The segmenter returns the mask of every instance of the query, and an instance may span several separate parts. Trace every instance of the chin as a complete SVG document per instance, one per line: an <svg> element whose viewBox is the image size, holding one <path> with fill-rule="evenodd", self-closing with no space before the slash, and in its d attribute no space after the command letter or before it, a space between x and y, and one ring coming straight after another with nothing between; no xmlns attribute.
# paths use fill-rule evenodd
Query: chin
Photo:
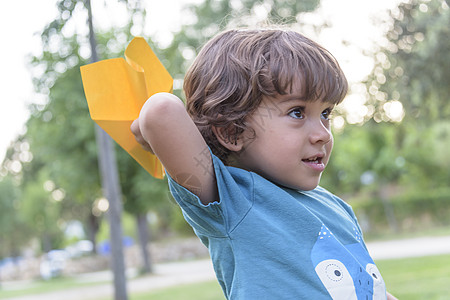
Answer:
<svg viewBox="0 0 450 300"><path fill-rule="evenodd" d="M304 175L303 178L296 178L296 180L292 180L295 176L290 177L286 178L279 178L261 175L268 180L277 185L295 190L309 191L314 190L318 186L320 182L321 176L308 176L305 181Z"/></svg>
<svg viewBox="0 0 450 300"><path fill-rule="evenodd" d="M318 186L320 182L320 177L318 178L315 179L317 180L310 180L301 182L298 184L296 184L294 188L298 190L306 191L310 191L316 189Z"/></svg>
<svg viewBox="0 0 450 300"><path fill-rule="evenodd" d="M287 183L283 184L284 183L279 183L277 184L294 190L309 191L314 190L319 184L319 182L315 182L317 183L303 184L291 184Z"/></svg>
<svg viewBox="0 0 450 300"><path fill-rule="evenodd" d="M315 185L303 187L299 187L298 189L304 191L310 191L315 189L316 187L317 189L318 184Z"/></svg>

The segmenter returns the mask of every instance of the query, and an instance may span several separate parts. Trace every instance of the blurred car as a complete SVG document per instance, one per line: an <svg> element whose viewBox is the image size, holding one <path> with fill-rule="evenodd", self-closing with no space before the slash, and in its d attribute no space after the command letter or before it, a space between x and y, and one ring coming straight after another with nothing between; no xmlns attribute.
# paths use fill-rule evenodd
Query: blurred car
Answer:
<svg viewBox="0 0 450 300"><path fill-rule="evenodd" d="M63 272L65 265L66 261L69 257L69 253L64 250L50 250L47 254L43 255L43 259L40 265L40 272L41 276L44 280L48 280L55 277L61 276Z"/></svg>
<svg viewBox="0 0 450 300"><path fill-rule="evenodd" d="M74 244L69 246L65 249L72 258L75 257L80 257L86 255L92 254L94 247L92 242L88 240L80 240Z"/></svg>

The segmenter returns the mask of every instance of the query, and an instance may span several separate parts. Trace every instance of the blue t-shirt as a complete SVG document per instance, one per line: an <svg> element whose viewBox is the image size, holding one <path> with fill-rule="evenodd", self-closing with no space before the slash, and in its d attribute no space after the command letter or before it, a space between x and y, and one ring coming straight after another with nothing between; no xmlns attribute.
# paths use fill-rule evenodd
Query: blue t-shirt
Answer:
<svg viewBox="0 0 450 300"><path fill-rule="evenodd" d="M278 299L386 299L386 291L384 281L370 256L362 239L361 231L351 207L337 197L320 187L310 191L298 191L278 186L255 173L232 167L225 166L218 158L213 155L213 160L219 195L219 201L204 205L200 202L199 198L169 177L169 184L171 192L181 208L185 218L202 242L208 247L217 277L227 299L251 300Z"/></svg>

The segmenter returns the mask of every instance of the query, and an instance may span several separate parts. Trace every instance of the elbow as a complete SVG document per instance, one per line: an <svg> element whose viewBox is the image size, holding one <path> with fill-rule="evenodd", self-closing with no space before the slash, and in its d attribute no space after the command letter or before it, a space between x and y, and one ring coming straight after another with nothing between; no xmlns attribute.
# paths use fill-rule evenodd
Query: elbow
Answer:
<svg viewBox="0 0 450 300"><path fill-rule="evenodd" d="M162 125L161 123L165 123L181 112L186 112L184 106L183 102L176 96L172 94L168 93L157 93L150 97L146 102L142 108L139 116L141 129L142 128L152 127Z"/></svg>
<svg viewBox="0 0 450 300"><path fill-rule="evenodd" d="M175 124L181 113L187 115L183 102L175 95L168 93L157 93L149 98L141 109L139 117L139 125L144 139L148 141L153 132L162 132L170 128L171 124Z"/></svg>

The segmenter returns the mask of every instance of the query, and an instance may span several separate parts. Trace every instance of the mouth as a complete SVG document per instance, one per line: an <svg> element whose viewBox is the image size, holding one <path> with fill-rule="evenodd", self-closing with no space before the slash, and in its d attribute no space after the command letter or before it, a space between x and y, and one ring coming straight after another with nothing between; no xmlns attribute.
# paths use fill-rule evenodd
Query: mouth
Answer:
<svg viewBox="0 0 450 300"><path fill-rule="evenodd" d="M322 161L322 157L316 156L312 157L306 159L304 159L301 161L312 163L321 163Z"/></svg>
<svg viewBox="0 0 450 300"><path fill-rule="evenodd" d="M309 167L316 171L322 172L325 168L325 164L323 161L325 155L323 154L317 154L317 155L302 159L302 162L306 164Z"/></svg>

